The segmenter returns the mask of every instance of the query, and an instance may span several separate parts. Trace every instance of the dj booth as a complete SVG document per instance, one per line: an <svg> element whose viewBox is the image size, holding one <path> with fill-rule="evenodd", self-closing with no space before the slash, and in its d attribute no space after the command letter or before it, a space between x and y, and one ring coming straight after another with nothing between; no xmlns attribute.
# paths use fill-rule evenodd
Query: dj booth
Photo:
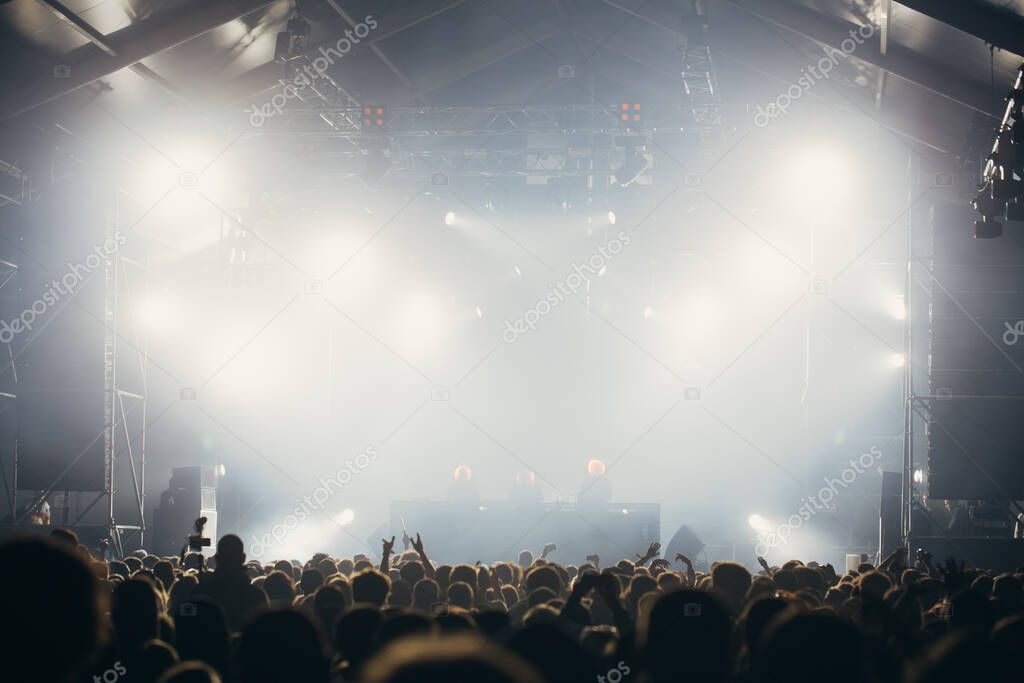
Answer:
<svg viewBox="0 0 1024 683"><path fill-rule="evenodd" d="M394 501L391 506L391 532L400 539L404 528L413 537L420 533L427 553L432 560L444 563L461 563L515 561L521 550L528 549L538 556L545 543L555 543L558 549L550 555L551 559L565 563L583 563L587 555L598 554L603 566L644 553L652 542L660 542L660 505L649 503L604 503L580 505L556 502L515 505L507 501L497 502L464 503L421 501Z"/></svg>

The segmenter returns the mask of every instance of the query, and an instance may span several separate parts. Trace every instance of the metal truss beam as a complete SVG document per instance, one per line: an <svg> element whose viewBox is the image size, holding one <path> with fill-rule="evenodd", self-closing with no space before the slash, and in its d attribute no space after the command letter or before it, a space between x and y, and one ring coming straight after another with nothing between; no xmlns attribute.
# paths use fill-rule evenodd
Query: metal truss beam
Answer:
<svg viewBox="0 0 1024 683"><path fill-rule="evenodd" d="M973 0L897 0L900 4L980 39L990 45L1024 56L1024 17L1007 7L1002 7L992 3Z"/></svg>
<svg viewBox="0 0 1024 683"><path fill-rule="evenodd" d="M104 37L104 41L117 55L113 56L92 43L83 46L57 58L60 65L70 67L66 73L55 74L54 68L58 64L41 64L17 86L5 90L0 106L0 121L6 120L35 108L158 53L190 40L212 29L252 12L273 4L274 0L193 0L166 12L160 12Z"/></svg>
<svg viewBox="0 0 1024 683"><path fill-rule="evenodd" d="M631 134L648 135L660 132L676 132L707 129L718 125L704 108L685 105L642 105L642 121L625 127L620 121L617 106L589 105L386 107L382 116L383 126L364 129L359 108L335 107L287 110L285 116L273 119L249 137L279 134L353 138L371 136L395 137L496 136L529 133L545 133L562 135L591 134L626 135ZM332 120L333 126L329 131L319 123L324 119Z"/></svg>
<svg viewBox="0 0 1024 683"><path fill-rule="evenodd" d="M867 40L852 53L852 58L889 72L918 86L972 110L988 115L993 115L991 93L974 82L961 78L931 62L912 50L890 42L886 55L882 54L877 41ZM856 32L860 27L844 20L783 0L728 0L734 5L763 20L800 35L809 40L842 51L843 40L849 40L851 31Z"/></svg>
<svg viewBox="0 0 1024 683"><path fill-rule="evenodd" d="M415 3L395 3L400 7L377 19L378 27L364 40L354 48L353 53L372 45L376 45L466 3L469 0L421 0ZM271 61L247 71L219 92L219 99L226 103L235 103L256 95L278 85L284 72L281 64ZM317 44L309 50L309 54L315 54L321 48L326 48L334 45L336 39Z"/></svg>

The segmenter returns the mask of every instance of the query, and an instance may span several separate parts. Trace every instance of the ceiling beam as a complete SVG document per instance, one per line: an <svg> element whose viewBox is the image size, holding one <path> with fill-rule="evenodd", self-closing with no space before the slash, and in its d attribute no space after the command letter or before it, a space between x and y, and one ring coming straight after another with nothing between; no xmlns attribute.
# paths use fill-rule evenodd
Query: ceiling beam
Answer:
<svg viewBox="0 0 1024 683"><path fill-rule="evenodd" d="M378 19L379 27L372 33L370 44L376 44L412 28L421 23L441 15L466 3L469 0L420 0L420 2L412 3L397 3L401 8Z"/></svg>
<svg viewBox="0 0 1024 683"><path fill-rule="evenodd" d="M1010 51L1020 56L1024 56L1024 17L1011 9L999 6L995 4L976 0L898 0L899 4L960 30L998 48Z"/></svg>
<svg viewBox="0 0 1024 683"><path fill-rule="evenodd" d="M536 37L529 35L524 31L509 31L501 38L462 58L456 63L445 67L423 77L417 79L418 93L425 94L437 90L464 79L488 67L526 50L544 41L561 32L559 28L546 28Z"/></svg>
<svg viewBox="0 0 1024 683"><path fill-rule="evenodd" d="M271 5L275 0L193 0L173 9L157 13L101 38L115 55L110 54L92 42L58 57L57 64L42 64L15 87L7 89L0 98L0 121L7 120L155 55L247 14ZM55 77L54 68L58 64L71 67L65 77Z"/></svg>
<svg viewBox="0 0 1024 683"><path fill-rule="evenodd" d="M413 83L381 49L372 39L369 43L370 49L405 86L412 88L414 87ZM336 0L324 0L342 19L351 29L355 29L357 23L340 5Z"/></svg>
<svg viewBox="0 0 1024 683"><path fill-rule="evenodd" d="M962 78L911 50L890 41L886 55L882 54L877 40L872 38L861 43L850 53L850 57L890 73L962 106L993 117L992 98L987 88ZM730 0L730 3L765 21L797 34L816 43L842 51L842 45L861 27L831 15L827 15L795 3L778 0Z"/></svg>
<svg viewBox="0 0 1024 683"><path fill-rule="evenodd" d="M70 26L93 44L111 57L117 57L117 52L106 42L106 36L74 12L57 0L37 0L48 7L53 14ZM129 68L145 78L155 83L169 94L178 99L186 101L184 97L174 85L148 67L140 63L135 63Z"/></svg>
<svg viewBox="0 0 1024 683"><path fill-rule="evenodd" d="M400 34L418 25L441 15L465 3L469 0L421 0L415 3L397 3L398 9L381 17L375 17L378 27L365 39L352 49L354 53ZM271 61L253 68L242 74L233 81L219 88L216 94L218 100L227 105L238 103L280 85L280 80L286 77L286 71L281 64ZM335 44L337 38L312 46L307 53L312 54L321 47L327 48Z"/></svg>

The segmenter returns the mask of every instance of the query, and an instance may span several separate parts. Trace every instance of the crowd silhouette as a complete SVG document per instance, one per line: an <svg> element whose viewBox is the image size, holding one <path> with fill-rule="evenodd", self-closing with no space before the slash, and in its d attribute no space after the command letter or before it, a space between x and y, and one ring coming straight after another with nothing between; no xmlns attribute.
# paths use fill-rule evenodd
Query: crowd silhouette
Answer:
<svg viewBox="0 0 1024 683"><path fill-rule="evenodd" d="M454 566L432 563L420 537L404 537L405 551L395 551L395 538L383 540L379 560L363 556L339 559L320 553L306 560L247 561L241 538L222 536L209 564L199 556L159 557L140 550L120 560L102 560L67 530L55 530L49 537L15 538L0 544L5 663L26 680L61 683L300 683L437 681L487 683L786 681L872 682L1017 681L1024 679L1020 661L1024 648L1024 572L996 574L949 560L939 564L921 551L912 559L901 549L876 566L866 563L840 576L831 565L793 560L776 567L763 560L757 574L733 562L714 562L707 572L697 571L687 557L660 558L657 543L642 554L604 566L596 556L578 566L558 562L555 546L547 545L539 558L524 550L516 561Z"/></svg>

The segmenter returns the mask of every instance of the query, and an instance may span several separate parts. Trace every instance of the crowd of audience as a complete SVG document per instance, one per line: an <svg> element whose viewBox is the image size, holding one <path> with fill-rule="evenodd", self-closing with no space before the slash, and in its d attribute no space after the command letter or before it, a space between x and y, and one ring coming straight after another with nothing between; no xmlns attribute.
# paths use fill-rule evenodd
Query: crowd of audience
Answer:
<svg viewBox="0 0 1024 683"><path fill-rule="evenodd" d="M25 680L48 682L161 683L322 683L348 681L400 683L422 681L500 683L744 681L909 682L1021 681L1024 646L1024 570L997 575L948 561L936 566L924 552L909 562L905 551L839 576L832 566L791 561L753 573L739 563L719 562L699 573L687 557L660 558L656 543L644 555L603 567L596 556L579 566L559 563L552 545L539 558L524 550L516 562L454 566L432 563L420 538L405 538L406 551L395 552L393 539L384 541L380 558L336 559L320 553L306 561L247 562L242 541L232 534L221 538L209 564L196 554L162 558L139 550L120 560L100 560L69 531L57 530L47 538L14 539L0 544L0 606L5 623L5 662Z"/></svg>

